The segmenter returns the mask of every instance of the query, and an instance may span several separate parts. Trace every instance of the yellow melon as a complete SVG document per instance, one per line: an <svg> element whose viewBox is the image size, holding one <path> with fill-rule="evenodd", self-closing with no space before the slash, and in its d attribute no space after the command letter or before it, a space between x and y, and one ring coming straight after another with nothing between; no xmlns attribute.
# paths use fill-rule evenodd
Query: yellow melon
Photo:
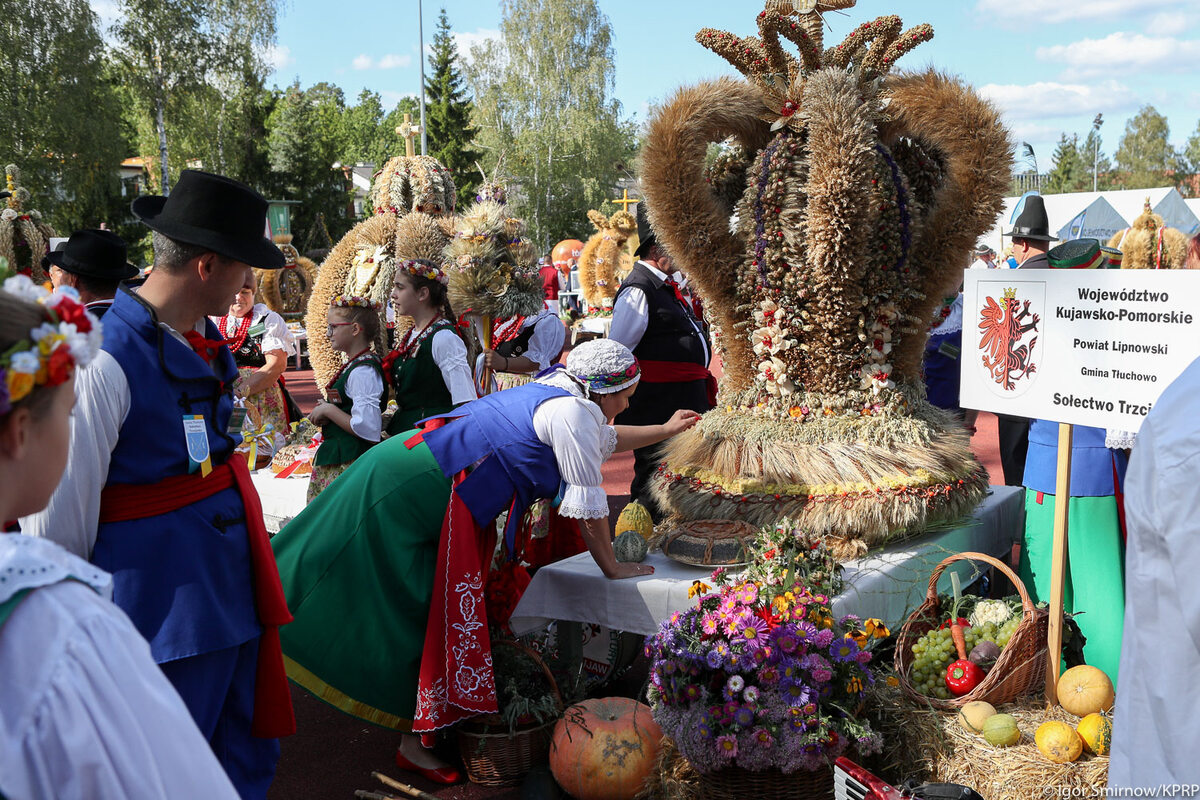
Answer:
<svg viewBox="0 0 1200 800"><path fill-rule="evenodd" d="M973 733L981 733L986 720L997 713L993 706L985 701L972 701L961 707L958 713L958 721L965 729Z"/></svg>
<svg viewBox="0 0 1200 800"><path fill-rule="evenodd" d="M1107 675L1096 667L1080 665L1069 669L1059 678L1057 686L1057 695L1059 703L1064 709L1078 717L1084 717L1089 714L1108 711L1112 709L1115 697L1113 685Z"/></svg>
<svg viewBox="0 0 1200 800"><path fill-rule="evenodd" d="M1099 713L1092 713L1084 717L1077 726L1076 731L1082 741L1084 749L1090 754L1099 755L1107 755L1111 749L1112 728L1111 721L1107 715Z"/></svg>
<svg viewBox="0 0 1200 800"><path fill-rule="evenodd" d="M1035 734L1035 742L1039 750L1051 761L1057 763L1074 762L1080 755L1083 748L1083 741L1073 728L1067 722L1057 721L1048 721L1041 724Z"/></svg>
<svg viewBox="0 0 1200 800"><path fill-rule="evenodd" d="M639 534L642 538L648 540L653 536L653 522L646 508L637 501L631 501L621 512L616 523L615 536L619 536L626 531L633 531Z"/></svg>

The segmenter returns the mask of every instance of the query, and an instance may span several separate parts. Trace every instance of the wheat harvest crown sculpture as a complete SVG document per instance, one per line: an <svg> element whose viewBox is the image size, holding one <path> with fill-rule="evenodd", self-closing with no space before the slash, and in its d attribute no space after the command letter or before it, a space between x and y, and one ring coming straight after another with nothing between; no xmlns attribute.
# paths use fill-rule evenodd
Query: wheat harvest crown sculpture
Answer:
<svg viewBox="0 0 1200 800"><path fill-rule="evenodd" d="M713 319L724 369L718 405L695 428L669 441L653 488L662 507L681 519L727 518L765 525L786 516L827 539L842 557L971 510L988 484L960 420L926 402L920 363L931 314L944 291L957 287L967 252L998 216L1010 173L1010 142L994 108L958 81L932 70L917 74L888 74L896 59L933 35L928 24L901 33L901 19L890 15L863 24L838 46L822 50L822 10L853 6L853 0L772 0L758 18L758 39L705 28L696 40L734 64L748 80L720 79L680 90L653 119L642 154L641 180L655 234L697 286ZM707 145L730 137L736 144L705 173ZM781 37L799 48L798 58L783 50Z"/></svg>

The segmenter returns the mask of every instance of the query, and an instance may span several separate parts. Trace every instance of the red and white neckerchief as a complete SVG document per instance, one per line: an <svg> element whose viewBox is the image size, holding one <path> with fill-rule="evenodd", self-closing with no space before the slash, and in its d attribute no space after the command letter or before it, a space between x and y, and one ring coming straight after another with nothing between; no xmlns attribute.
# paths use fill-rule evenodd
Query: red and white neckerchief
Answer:
<svg viewBox="0 0 1200 800"><path fill-rule="evenodd" d="M421 342L430 335L435 324L443 317L440 312L433 317L433 319L413 338L413 329L409 329L403 341L393 352L397 354L397 358L407 360L415 356Z"/></svg>
<svg viewBox="0 0 1200 800"><path fill-rule="evenodd" d="M369 346L347 360L338 370L326 386L326 392L331 391L342 374L362 356L370 351Z"/></svg>
<svg viewBox="0 0 1200 800"><path fill-rule="evenodd" d="M220 332L225 338L225 342L231 351L235 352L241 348L245 342L252 322L253 310L242 319L232 318L238 323L231 334L230 315L225 315L220 319Z"/></svg>
<svg viewBox="0 0 1200 800"><path fill-rule="evenodd" d="M492 349L502 343L515 338L520 332L527 317L525 316L517 316L494 321L492 328Z"/></svg>

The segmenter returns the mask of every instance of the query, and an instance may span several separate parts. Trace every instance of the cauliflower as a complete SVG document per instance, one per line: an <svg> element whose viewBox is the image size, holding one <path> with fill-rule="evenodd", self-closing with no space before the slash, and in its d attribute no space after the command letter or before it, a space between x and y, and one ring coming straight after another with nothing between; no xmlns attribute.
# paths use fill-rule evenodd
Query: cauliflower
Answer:
<svg viewBox="0 0 1200 800"><path fill-rule="evenodd" d="M972 626L979 626L991 623L998 627L1012 617L1012 612L1008 604L1002 600L981 600L976 605L968 620Z"/></svg>

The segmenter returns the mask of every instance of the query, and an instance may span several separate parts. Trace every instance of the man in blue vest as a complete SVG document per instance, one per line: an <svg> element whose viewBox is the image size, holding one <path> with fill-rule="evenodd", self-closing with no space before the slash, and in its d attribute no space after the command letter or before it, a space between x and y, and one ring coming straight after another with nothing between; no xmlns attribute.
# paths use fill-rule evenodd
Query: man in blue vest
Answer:
<svg viewBox="0 0 1200 800"><path fill-rule="evenodd" d="M53 540L113 574L113 598L149 642L152 655L181 696L242 798L265 798L279 754L278 736L295 731L277 628L290 620L262 520L261 508L243 459L234 456L232 385L238 374L234 359L208 316L224 313L250 267L280 268L285 257L264 235L267 203L255 190L225 177L185 170L170 197L138 197L131 209L154 233L155 268L137 292L120 291L104 319L104 342L98 358L77 376L77 403L72 423L70 464L46 512L22 521L24 531Z"/></svg>
<svg viewBox="0 0 1200 800"><path fill-rule="evenodd" d="M637 220L640 243L635 255L639 260L620 286L615 300L609 337L627 346L638 360L642 373L640 385L630 400L628 409L616 418L615 423L623 425L648 425L665 423L679 408L703 413L713 407L716 383L708 368L711 357L711 348L702 321L697 318L693 304L683 295L678 274L664 248L658 244L644 208L644 201L637 206ZM630 491L632 499L640 501L657 521L661 515L650 494L650 481L659 464L658 447L634 449L634 475Z"/></svg>

